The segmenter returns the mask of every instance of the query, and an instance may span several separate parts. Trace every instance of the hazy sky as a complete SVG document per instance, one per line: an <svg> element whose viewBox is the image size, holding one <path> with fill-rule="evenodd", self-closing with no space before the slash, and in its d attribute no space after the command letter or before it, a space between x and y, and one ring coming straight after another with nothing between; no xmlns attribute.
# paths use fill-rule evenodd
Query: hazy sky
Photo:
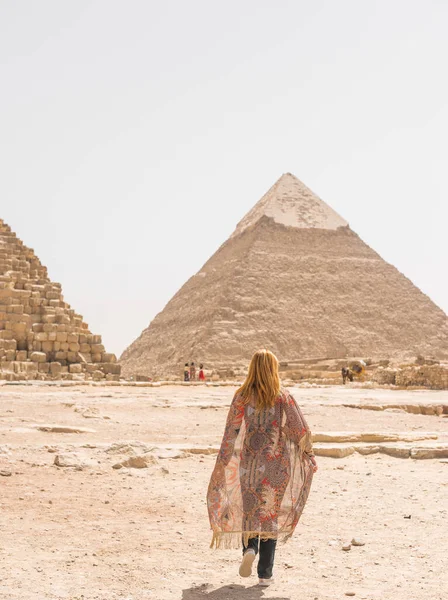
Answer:
<svg viewBox="0 0 448 600"><path fill-rule="evenodd" d="M337 211L366 242L409 277L442 308L448 312L447 241L448 215L448 35L448 3L444 0L228 0L32 1L0 0L0 215L48 267L51 279L62 283L65 299L84 316L94 333L101 333L109 351L120 353L141 331L187 279L193 275L231 233L239 220L283 172L291 171Z"/></svg>

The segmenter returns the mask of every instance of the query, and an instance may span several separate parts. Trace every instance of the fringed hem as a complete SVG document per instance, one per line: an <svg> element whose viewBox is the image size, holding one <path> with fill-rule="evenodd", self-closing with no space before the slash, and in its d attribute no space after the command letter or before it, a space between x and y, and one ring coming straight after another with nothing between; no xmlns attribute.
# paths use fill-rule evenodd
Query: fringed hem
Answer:
<svg viewBox="0 0 448 600"><path fill-rule="evenodd" d="M228 549L241 548L243 540L246 547L248 544L248 539L259 536L262 541L270 539L276 539L281 542L285 542L292 536L293 528L279 532L254 531L226 532L213 532L210 548L219 549Z"/></svg>

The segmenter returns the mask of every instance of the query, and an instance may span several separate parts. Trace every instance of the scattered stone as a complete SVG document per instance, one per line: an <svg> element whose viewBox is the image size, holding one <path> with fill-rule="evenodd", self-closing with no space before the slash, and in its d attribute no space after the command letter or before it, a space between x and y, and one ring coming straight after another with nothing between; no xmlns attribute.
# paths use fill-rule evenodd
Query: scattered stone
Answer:
<svg viewBox="0 0 448 600"><path fill-rule="evenodd" d="M336 458L344 458L353 454L354 454L355 450L354 446L330 445L316 444L313 448L316 456L320 456Z"/></svg>
<svg viewBox="0 0 448 600"><path fill-rule="evenodd" d="M153 455L149 454L140 455L132 456L125 460L114 465L113 466L114 469L118 469L123 467L130 468L138 468L136 469L146 468L157 463L157 459Z"/></svg>
<svg viewBox="0 0 448 600"><path fill-rule="evenodd" d="M82 407L77 407L76 409L75 407L75 412L79 413L85 418L100 418L99 411L97 408L93 408L87 407L88 408Z"/></svg>
<svg viewBox="0 0 448 600"><path fill-rule="evenodd" d="M54 460L54 464L59 467L73 467L79 470L83 470L87 465L88 467L88 462L84 459L74 453L64 453L62 454L57 454Z"/></svg>
<svg viewBox="0 0 448 600"><path fill-rule="evenodd" d="M145 453L150 452L154 449L143 442L137 441L125 441L123 442L115 442L105 449L105 452L109 454L121 454L134 455L138 453Z"/></svg>
<svg viewBox="0 0 448 600"><path fill-rule="evenodd" d="M12 472L7 470L0 470L0 476L7 477L8 477L12 476Z"/></svg>
<svg viewBox="0 0 448 600"><path fill-rule="evenodd" d="M342 550L345 551L350 551L351 549L351 544L347 544L343 546L342 545Z"/></svg>
<svg viewBox="0 0 448 600"><path fill-rule="evenodd" d="M353 538L351 542L351 545L356 546L364 546L365 544L365 542L360 541L355 538Z"/></svg>
<svg viewBox="0 0 448 600"><path fill-rule="evenodd" d="M37 429L44 432L59 433L96 433L96 431L92 429L89 429L81 427L75 427L59 425L31 425L30 427Z"/></svg>
<svg viewBox="0 0 448 600"><path fill-rule="evenodd" d="M427 459L444 458L448 458L448 446L444 447L428 448L423 447L419 448L412 448L410 452L410 457L414 459Z"/></svg>
<svg viewBox="0 0 448 600"><path fill-rule="evenodd" d="M354 596L357 594L354 592L345 592L345 595L348 596Z"/></svg>

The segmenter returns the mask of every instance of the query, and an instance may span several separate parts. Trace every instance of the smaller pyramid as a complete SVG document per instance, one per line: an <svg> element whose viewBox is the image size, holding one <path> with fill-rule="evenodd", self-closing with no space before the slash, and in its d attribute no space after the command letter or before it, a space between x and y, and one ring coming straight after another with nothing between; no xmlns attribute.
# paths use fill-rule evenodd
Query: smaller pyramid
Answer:
<svg viewBox="0 0 448 600"><path fill-rule="evenodd" d="M93 335L81 315L77 314L63 299L61 285L50 280L46 269L32 250L25 245L0 218L0 379L15 380L42 379L75 379L118 380L121 369L114 354L106 353L100 335Z"/></svg>

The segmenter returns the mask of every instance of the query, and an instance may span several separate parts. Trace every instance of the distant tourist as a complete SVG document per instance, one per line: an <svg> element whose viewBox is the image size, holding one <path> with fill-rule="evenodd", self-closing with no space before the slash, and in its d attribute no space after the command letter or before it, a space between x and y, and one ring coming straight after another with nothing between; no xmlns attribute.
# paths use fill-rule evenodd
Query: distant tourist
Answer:
<svg viewBox="0 0 448 600"><path fill-rule="evenodd" d="M184 367L184 381L189 381L190 379L190 372L189 363L187 362Z"/></svg>
<svg viewBox="0 0 448 600"><path fill-rule="evenodd" d="M201 363L200 363L199 368L199 372L198 377L199 381L205 381L205 376L203 368L203 364Z"/></svg>
<svg viewBox="0 0 448 600"><path fill-rule="evenodd" d="M190 369L190 381L195 381L196 377L196 372L195 363L193 362L191 362Z"/></svg>
<svg viewBox="0 0 448 600"><path fill-rule="evenodd" d="M343 367L341 371L343 383L344 385L346 384L346 380L349 379L349 381L353 382L353 374L351 370L349 368Z"/></svg>
<svg viewBox="0 0 448 600"><path fill-rule="evenodd" d="M302 413L295 400L288 391L280 386L277 358L268 350L259 350L252 358L246 380L235 394L228 415L223 439L208 488L207 501L210 522L213 534L211 547L228 548L243 544L243 556L239 571L242 577L250 577L256 554L260 554L257 569L260 585L269 585L272 581L275 549L278 540L285 541L292 535L305 505L310 489L313 475L317 470L317 464L313 453L310 430Z"/></svg>

